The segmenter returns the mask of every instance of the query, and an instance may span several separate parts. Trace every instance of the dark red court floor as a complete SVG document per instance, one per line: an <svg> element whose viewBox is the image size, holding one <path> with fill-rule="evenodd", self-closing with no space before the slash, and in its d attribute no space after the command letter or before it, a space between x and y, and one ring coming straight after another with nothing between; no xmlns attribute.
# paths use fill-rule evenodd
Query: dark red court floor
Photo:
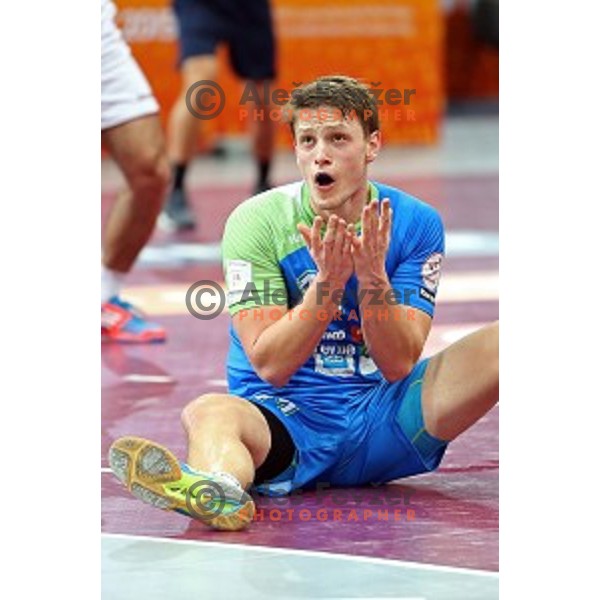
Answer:
<svg viewBox="0 0 600 600"><path fill-rule="evenodd" d="M450 445L440 468L435 473L411 478L384 488L355 490L340 497L333 493L321 499L306 492L299 503L292 499L261 501L258 506L261 519L243 533L215 533L202 525L177 514L158 511L132 498L107 469L106 454L110 443L119 436L133 434L148 437L169 446L180 458L185 459L185 439L179 421L180 410L194 397L210 391L224 391L228 315L223 315L211 321L198 321L183 311L179 314L152 315L167 327L170 339L163 346L102 346L102 531L108 532L326 551L498 571L498 408ZM498 177L481 175L474 177L442 177L399 180L386 180L434 204L441 212L448 230L498 231ZM426 354L439 351L456 335L498 318L498 297L467 296L463 300L439 303ZM233 187L191 192L202 222L201 233L176 238L178 242L218 242L226 216L240 200L245 190ZM155 285L188 284L203 278L222 280L219 264L200 264L163 268L137 266L128 284L150 289ZM493 254L447 257L444 278L459 274L498 273L498 257ZM174 237L157 232L151 243L158 246L170 243ZM103 212L106 216L115 194L111 190L103 196ZM407 493L411 504L398 503L398 489ZM394 520L394 509L400 508L400 520ZM413 518L407 521L408 509Z"/></svg>

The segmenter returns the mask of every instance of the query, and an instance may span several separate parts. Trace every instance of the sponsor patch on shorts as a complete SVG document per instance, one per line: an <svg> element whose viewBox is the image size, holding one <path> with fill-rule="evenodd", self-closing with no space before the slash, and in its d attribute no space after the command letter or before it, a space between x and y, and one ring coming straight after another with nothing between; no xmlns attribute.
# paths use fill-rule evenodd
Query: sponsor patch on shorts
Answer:
<svg viewBox="0 0 600 600"><path fill-rule="evenodd" d="M435 303L435 294L432 293L428 290L424 288L420 288L420 292L419 293L420 297L424 299L430 303L433 304Z"/></svg>

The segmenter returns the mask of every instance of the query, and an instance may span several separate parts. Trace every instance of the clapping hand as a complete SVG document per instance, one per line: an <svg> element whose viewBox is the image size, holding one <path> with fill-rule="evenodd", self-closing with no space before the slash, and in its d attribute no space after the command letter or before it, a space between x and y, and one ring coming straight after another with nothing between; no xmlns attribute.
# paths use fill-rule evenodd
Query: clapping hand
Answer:
<svg viewBox="0 0 600 600"><path fill-rule="evenodd" d="M306 243L310 253L318 268L319 273L323 280L333 282L342 289L353 272L353 264L351 250L354 233L354 226L347 223L336 215L333 215L329 218L324 236L321 239L321 229L324 222L321 216L316 216L311 228L304 224L298 224L298 230Z"/></svg>
<svg viewBox="0 0 600 600"><path fill-rule="evenodd" d="M362 233L360 237L353 235L351 253L354 266L354 270L359 281L364 282L369 282L373 280L386 280L385 263L390 240L392 214L389 199L385 198L380 202L372 201L364 207L362 215ZM378 215L378 206L381 206L381 211Z"/></svg>

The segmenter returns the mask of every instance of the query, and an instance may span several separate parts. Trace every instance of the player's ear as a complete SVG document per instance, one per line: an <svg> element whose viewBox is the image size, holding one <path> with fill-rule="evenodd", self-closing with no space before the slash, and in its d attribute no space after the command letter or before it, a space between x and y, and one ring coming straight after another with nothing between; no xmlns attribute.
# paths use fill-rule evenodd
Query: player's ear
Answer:
<svg viewBox="0 0 600 600"><path fill-rule="evenodd" d="M369 163L374 161L378 154L381 148L382 142L381 136L381 132L382 131L378 130L371 133L368 138L367 145L366 162Z"/></svg>

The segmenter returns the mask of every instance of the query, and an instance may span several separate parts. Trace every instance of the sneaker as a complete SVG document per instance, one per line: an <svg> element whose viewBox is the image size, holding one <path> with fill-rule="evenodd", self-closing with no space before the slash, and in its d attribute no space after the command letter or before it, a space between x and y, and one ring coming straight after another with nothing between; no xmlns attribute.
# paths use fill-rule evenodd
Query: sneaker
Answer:
<svg viewBox="0 0 600 600"><path fill-rule="evenodd" d="M174 189L168 199L158 219L158 224L161 229L168 232L175 232L195 229L196 225L196 221L194 216L188 205L186 197L182 189Z"/></svg>
<svg viewBox="0 0 600 600"><path fill-rule="evenodd" d="M164 342L166 338L166 332L160 325L147 321L142 314L129 303L122 300L117 296L113 296L101 307L101 333L102 341L126 342L131 343L143 343Z"/></svg>
<svg viewBox="0 0 600 600"><path fill-rule="evenodd" d="M198 520L215 529L233 531L242 529L249 525L254 515L255 507L253 500L244 490L229 482L195 470L184 464L180 464L174 455L167 449L153 442L138 437L123 437L114 442L109 451L109 463L113 472L135 497L151 505L164 510L172 510Z"/></svg>

